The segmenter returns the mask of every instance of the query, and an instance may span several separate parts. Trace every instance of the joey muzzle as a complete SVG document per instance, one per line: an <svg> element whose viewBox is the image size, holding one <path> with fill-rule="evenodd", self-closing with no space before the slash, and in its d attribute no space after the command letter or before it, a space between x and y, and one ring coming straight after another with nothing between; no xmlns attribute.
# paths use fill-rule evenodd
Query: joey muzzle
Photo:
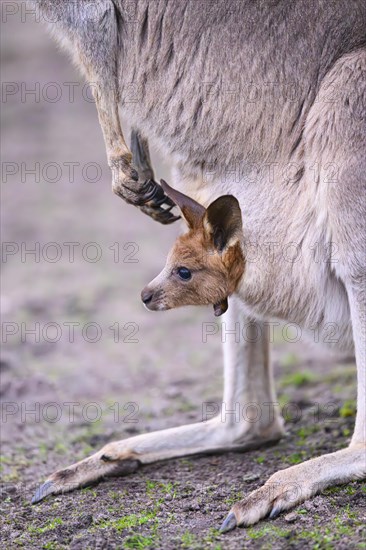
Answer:
<svg viewBox="0 0 366 550"><path fill-rule="evenodd" d="M145 305L147 306L151 301L153 297L153 292L149 289L145 287L142 291L141 294L141 299L144 304Z"/></svg>
<svg viewBox="0 0 366 550"><path fill-rule="evenodd" d="M216 317L220 316L226 312L228 308L228 299L226 298L220 302L216 304L213 305L214 310L214 314Z"/></svg>

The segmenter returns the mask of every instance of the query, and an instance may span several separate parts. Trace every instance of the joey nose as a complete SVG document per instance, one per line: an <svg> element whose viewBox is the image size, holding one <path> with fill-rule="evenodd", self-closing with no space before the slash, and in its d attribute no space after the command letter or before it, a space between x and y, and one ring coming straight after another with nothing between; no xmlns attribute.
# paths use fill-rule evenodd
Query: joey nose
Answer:
<svg viewBox="0 0 366 550"><path fill-rule="evenodd" d="M141 292L141 298L144 304L146 305L150 303L152 299L153 295L153 293L150 289L146 288Z"/></svg>

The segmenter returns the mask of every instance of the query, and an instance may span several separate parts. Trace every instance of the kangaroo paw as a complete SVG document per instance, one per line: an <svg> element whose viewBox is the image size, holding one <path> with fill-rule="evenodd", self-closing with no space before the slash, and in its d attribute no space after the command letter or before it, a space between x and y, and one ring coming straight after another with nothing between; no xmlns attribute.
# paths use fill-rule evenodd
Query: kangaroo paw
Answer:
<svg viewBox="0 0 366 550"><path fill-rule="evenodd" d="M160 184L151 179L141 182L138 180L138 173L131 165L129 159L122 157L121 158L110 160L110 166L112 171L113 179L112 187L115 194L116 194L128 203L140 208L140 210L162 224L169 224L179 219L180 217L171 212L175 204L164 192Z"/></svg>

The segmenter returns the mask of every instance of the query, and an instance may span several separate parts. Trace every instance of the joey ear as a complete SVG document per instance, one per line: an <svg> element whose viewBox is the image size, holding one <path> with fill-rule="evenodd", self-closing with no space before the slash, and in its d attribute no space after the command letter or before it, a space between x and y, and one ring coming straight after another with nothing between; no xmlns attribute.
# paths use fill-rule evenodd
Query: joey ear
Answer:
<svg viewBox="0 0 366 550"><path fill-rule="evenodd" d="M204 226L206 231L212 236L215 248L221 252L225 247L232 246L240 237L242 229L242 216L238 200L233 195L226 195L218 198L208 207L204 219Z"/></svg>
<svg viewBox="0 0 366 550"><path fill-rule="evenodd" d="M163 180L160 181L161 185L164 191L169 198L171 198L180 209L182 213L184 218L190 227L190 228L194 229L202 226L203 219L206 212L206 210L203 206L193 199L175 189L171 187Z"/></svg>

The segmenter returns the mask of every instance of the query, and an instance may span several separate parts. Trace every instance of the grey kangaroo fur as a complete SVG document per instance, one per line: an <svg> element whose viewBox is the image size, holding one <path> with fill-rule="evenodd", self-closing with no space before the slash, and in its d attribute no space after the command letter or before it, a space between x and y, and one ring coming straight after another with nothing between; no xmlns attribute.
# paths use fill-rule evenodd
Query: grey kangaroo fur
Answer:
<svg viewBox="0 0 366 550"><path fill-rule="evenodd" d="M229 339L224 348L224 403L226 410L234 409L235 403L276 403L264 320L273 317L298 323L305 332L317 327L322 342L329 322L337 324L337 349L355 352L358 378L357 415L353 437L346 448L275 473L262 486L234 506L222 526L223 531L257 522L268 514L272 517L332 485L366 477L366 203L366 4L364 0L228 0L139 0L135 3L119 0L82 1L39 0L39 9L55 34L90 81L97 84L96 103L112 172L114 192L160 222L169 223L178 218L172 211L174 204L154 181L148 157L146 137L163 151L174 167L172 185L205 206L223 194L233 194L240 202L245 243L255 244L256 260L247 259L244 274L235 295L230 300L226 319L227 327L253 320L253 338ZM236 422L229 416L225 422L218 417L206 422L141 435L109 444L90 457L52 475L34 496L35 503L49 494L68 491L107 476L132 472L141 464L207 451L245 450L283 436L283 421L276 408L264 407L258 422ZM119 120L119 110L136 130L133 148L136 164L124 139ZM261 253L269 243L276 243L269 255ZM291 262L291 249L295 242L297 254Z"/></svg>

